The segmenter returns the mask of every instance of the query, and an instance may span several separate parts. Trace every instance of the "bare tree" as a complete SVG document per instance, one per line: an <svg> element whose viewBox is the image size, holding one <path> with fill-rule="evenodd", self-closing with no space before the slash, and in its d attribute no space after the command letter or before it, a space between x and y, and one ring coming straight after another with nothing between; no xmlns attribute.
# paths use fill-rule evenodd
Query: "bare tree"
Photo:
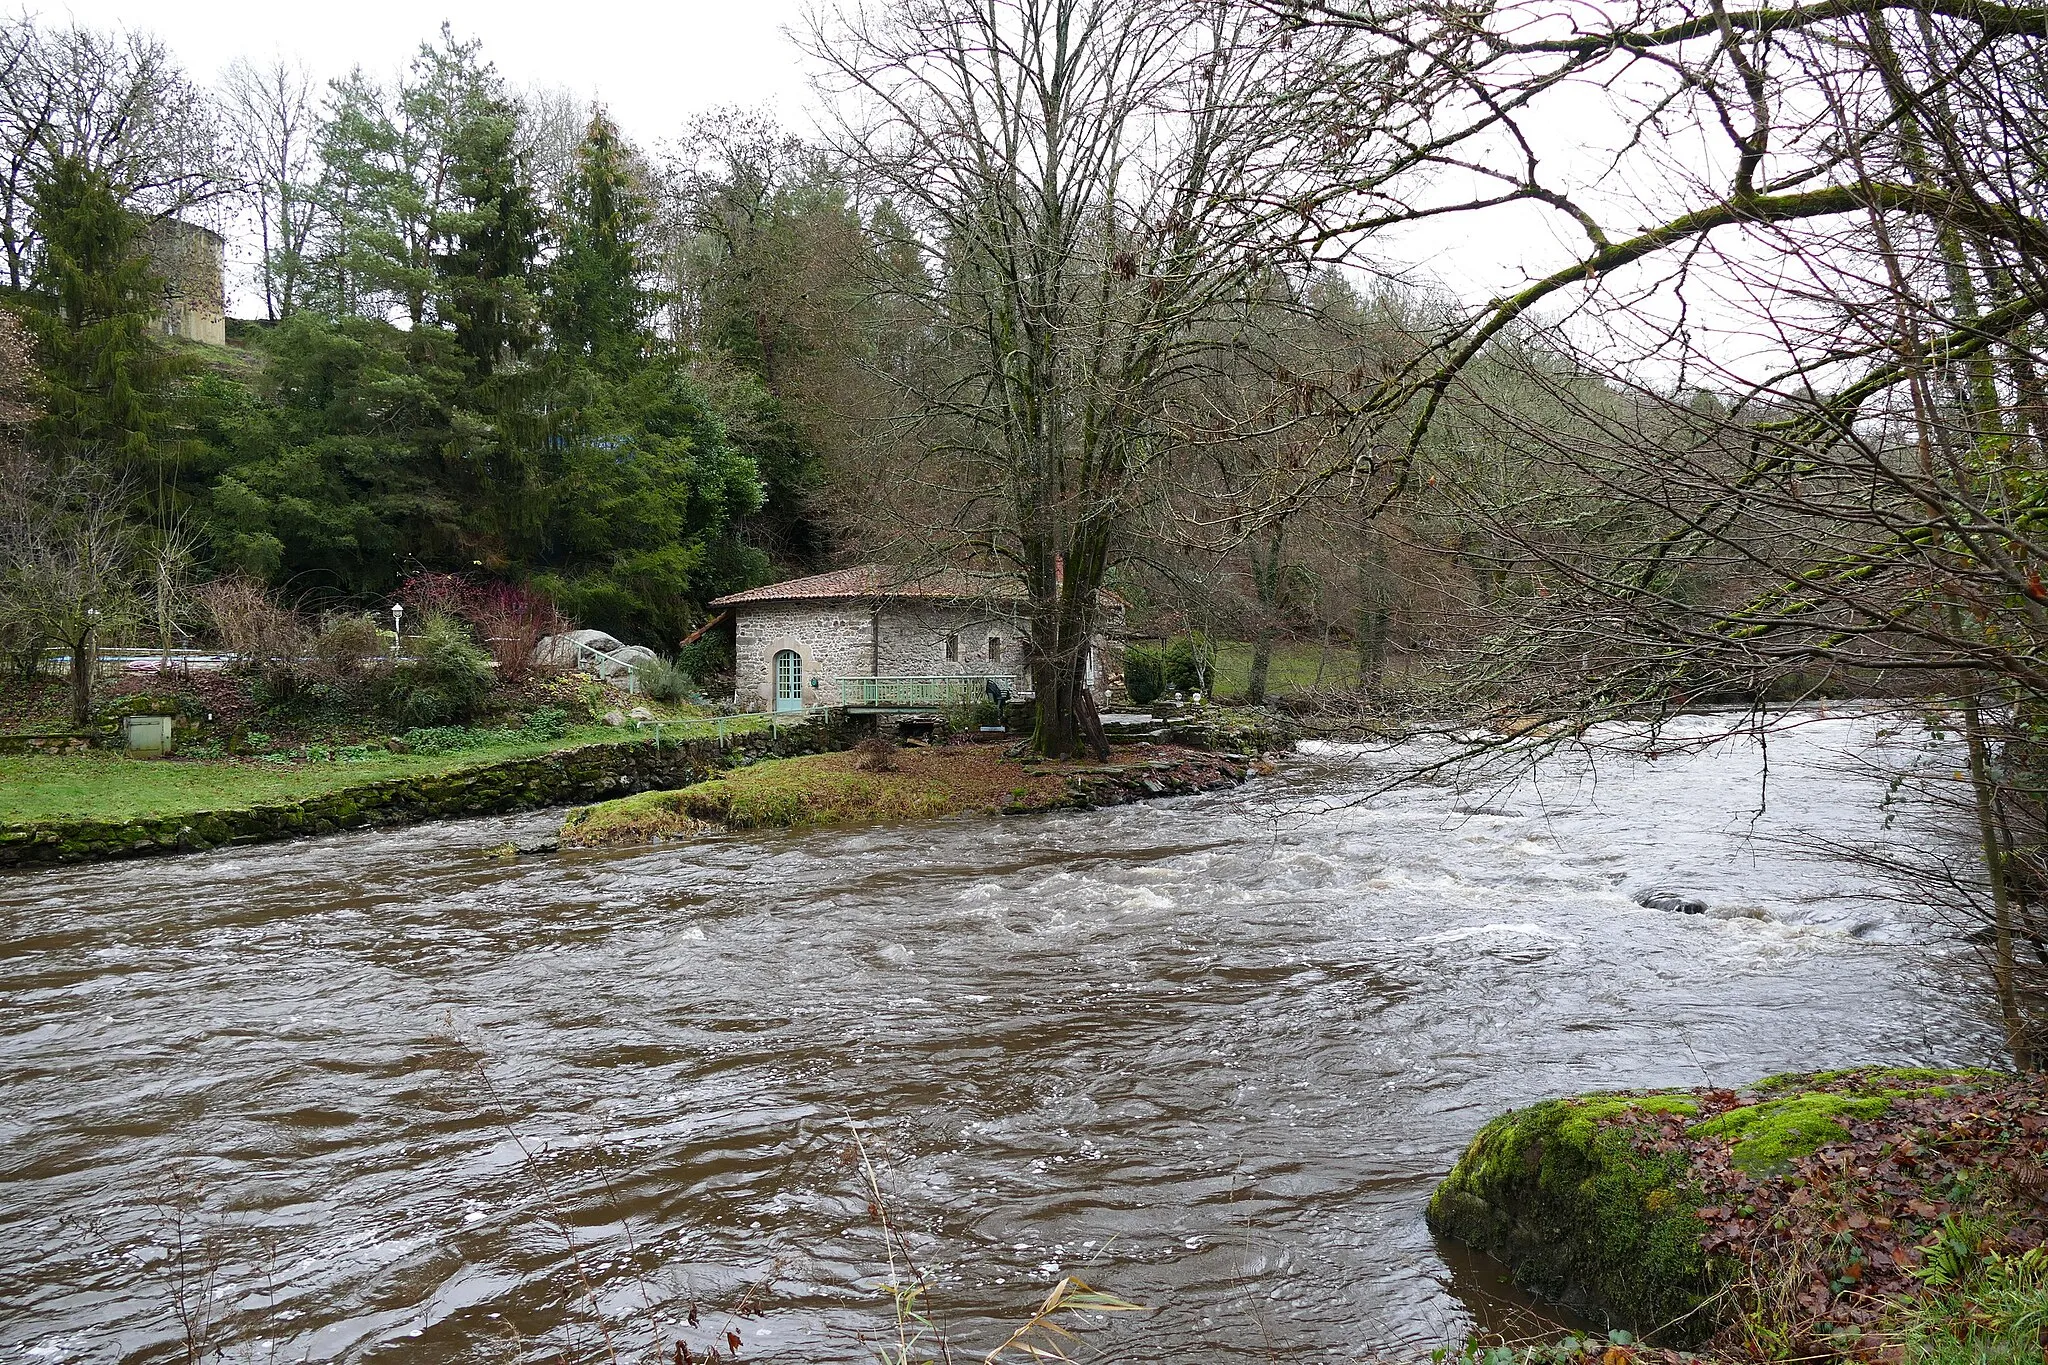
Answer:
<svg viewBox="0 0 2048 1365"><path fill-rule="evenodd" d="M26 16L0 19L0 158L0 250L4 248L9 288L19 290L27 278L29 245L29 194L55 113L55 90L43 73L41 35Z"/></svg>
<svg viewBox="0 0 2048 1365"><path fill-rule="evenodd" d="M1358 171L1371 148L1327 136L1333 109L1364 116L1402 92L1328 60L1340 44L1315 33L1293 36L1237 3L1140 3L1136 0L914 0L887 13L847 8L814 21L808 46L830 72L844 154L905 218L896 285L917 297L916 356L891 374L908 432L934 456L924 473L951 514L925 537L944 551L998 556L1019 576L1027 599L1038 747L1056 756L1075 752L1087 643L1099 619L1099 595L1136 503L1151 493L1173 441L1159 414L1174 395L1199 385L1203 365L1277 267L1304 265L1302 198L1309 184Z"/></svg>
<svg viewBox="0 0 2048 1365"><path fill-rule="evenodd" d="M1410 140L1399 173L1369 188L1333 185L1326 204L1351 206L1335 225L1364 239L1407 225L1534 209L1557 214L1582 242L1526 286L1467 312L1432 350L1358 406L1368 420L1403 412L1407 470L1461 408L1511 435L1513 471L1466 466L1452 480L1478 533L1456 549L1483 567L1470 603L1496 626L1474 655L1475 680L1517 711L1548 710L1582 724L1604 716L1653 714L1706 697L1793 698L1818 685L1881 690L1949 715L1962 742L1981 866L1989 993L2015 1063L2038 1067L2048 1052L2048 1001L2025 990L2025 958L2048 939L2048 768L2035 737L2048 687L2048 543L2035 510L2047 461L2041 337L2048 320L2048 185L2027 148L2048 124L2048 8L1868 0L1753 9L1659 5L1610 12L1506 3L1473 17L1329 4L1273 5L1292 20L1351 34L1368 57L1442 73L1445 94L1427 140ZM1561 103L1594 84L1610 92L1608 137L1621 168L1541 155ZM1626 204L1606 188L1620 178L1638 189Z"/></svg>
<svg viewBox="0 0 2048 1365"><path fill-rule="evenodd" d="M139 617L134 582L135 530L127 514L130 492L79 467L59 477L31 457L22 457L0 472L0 627L29 640L58 644L68 653L72 724L81 729L90 724L97 674L97 651L102 634L127 628Z"/></svg>
<svg viewBox="0 0 2048 1365"><path fill-rule="evenodd" d="M218 112L209 93L191 83L161 40L141 31L102 31L78 26L46 30L24 16L0 22L0 206L0 244L4 244L10 287L23 285L34 244L28 205L28 188L53 154L76 156L90 169L105 173L126 206L152 216L168 216L221 198L238 184L226 152Z"/></svg>
<svg viewBox="0 0 2048 1365"><path fill-rule="evenodd" d="M258 229L260 251L259 276L262 282L267 317L274 320L287 316L301 303L307 251L316 221L315 83L304 65L279 57L261 66L239 58L223 73L222 84L236 161Z"/></svg>
<svg viewBox="0 0 2048 1365"><path fill-rule="evenodd" d="M518 149L544 202L550 209L559 210L577 165L577 155L592 118L593 101L562 86L531 85L513 97L518 107Z"/></svg>

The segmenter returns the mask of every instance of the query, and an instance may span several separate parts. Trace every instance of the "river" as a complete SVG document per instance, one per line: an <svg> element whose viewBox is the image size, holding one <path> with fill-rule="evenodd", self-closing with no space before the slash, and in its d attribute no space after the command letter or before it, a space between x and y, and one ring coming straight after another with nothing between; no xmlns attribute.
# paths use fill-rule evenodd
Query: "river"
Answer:
<svg viewBox="0 0 2048 1365"><path fill-rule="evenodd" d="M1849 713L1694 752L1560 754L1506 786L1425 783L1362 799L1406 753L1316 745L1240 791L1105 811L492 860L486 846L551 831L548 813L0 878L0 1352L19 1361L183 1361L189 1343L237 1360L636 1361L740 1338L742 1360L861 1361L893 1331L881 1213L931 1283L928 1307L962 1345L988 1350L1064 1274L1146 1306L1087 1329L1081 1348L1125 1360L1197 1361L1239 1350L1316 1360L1423 1348L1515 1310L1487 1265L1435 1245L1420 1216L1431 1187L1488 1115L1548 1094L1627 1086L1743 1082L1774 1071L1869 1062L1984 1063L1996 1056L1951 945L1860 864L1801 853L1802 839L1881 840L1883 779L1859 759L1949 763L1939 742ZM1702 917L1643 909L1632 896L1655 885L1702 897Z"/></svg>

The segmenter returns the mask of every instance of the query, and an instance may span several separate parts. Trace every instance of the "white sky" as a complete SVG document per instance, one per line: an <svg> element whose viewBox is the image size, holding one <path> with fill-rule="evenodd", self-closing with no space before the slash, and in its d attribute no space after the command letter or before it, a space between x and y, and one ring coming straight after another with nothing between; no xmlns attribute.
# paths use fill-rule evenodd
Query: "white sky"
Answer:
<svg viewBox="0 0 2048 1365"><path fill-rule="evenodd" d="M545 4L530 0L447 0L427 6L400 0L73 0L0 0L0 8L26 9L46 23L147 30L164 39L194 79L211 85L238 56L264 63L278 56L301 62L322 82L359 66L380 79L394 76L447 19L459 39L481 38L484 54L512 87L561 87L585 98L600 98L630 139L648 147L676 135L691 116L724 105L765 108L799 132L813 129L805 60L785 31L802 26L803 0L577 0ZM230 271L230 312L260 317L261 297L253 282L253 247L234 243Z"/></svg>
<svg viewBox="0 0 2048 1365"><path fill-rule="evenodd" d="M0 11L26 8L46 23L146 29L164 38L194 79L211 84L234 58L302 60L318 80L338 76L359 65L378 77L393 77L446 18L459 38L481 38L484 54L513 88L548 85L602 100L630 139L648 148L676 135L692 115L728 104L765 108L797 132L815 130L807 61L788 33L802 27L806 0L451 0L426 7L404 0L0 0ZM1482 300L1547 272L1580 249L1577 231L1554 214L1525 206L1505 212L1436 221L1377 244L1378 254L1470 301ZM1604 122L1590 90L1544 122L1550 165L1600 162L1598 143L1617 129ZM260 298L251 290L253 250L232 250L241 267L230 310L245 315L261 313Z"/></svg>
<svg viewBox="0 0 2048 1365"><path fill-rule="evenodd" d="M337 77L358 64L377 76L393 74L447 19L459 37L481 38L485 54L513 86L559 85L583 95L601 95L628 134L645 144L672 135L689 115L721 104L769 105L790 123L802 126L807 87L801 56L782 31L801 22L800 0L574 0L544 4L529 0L443 0L439 5L378 0L19 0L48 23L70 18L92 27L124 27L151 30L167 41L194 78L210 82L238 55L261 61L279 54L304 61L318 78Z"/></svg>

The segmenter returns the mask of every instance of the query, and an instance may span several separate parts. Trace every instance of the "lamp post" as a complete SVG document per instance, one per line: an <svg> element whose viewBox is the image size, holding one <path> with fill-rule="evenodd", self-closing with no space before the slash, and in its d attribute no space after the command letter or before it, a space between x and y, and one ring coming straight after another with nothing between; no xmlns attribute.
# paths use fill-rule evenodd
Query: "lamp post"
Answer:
<svg viewBox="0 0 2048 1365"><path fill-rule="evenodd" d="M399 657L402 637L402 620L404 609L401 603L394 603L391 608L394 631L393 657L394 661Z"/></svg>

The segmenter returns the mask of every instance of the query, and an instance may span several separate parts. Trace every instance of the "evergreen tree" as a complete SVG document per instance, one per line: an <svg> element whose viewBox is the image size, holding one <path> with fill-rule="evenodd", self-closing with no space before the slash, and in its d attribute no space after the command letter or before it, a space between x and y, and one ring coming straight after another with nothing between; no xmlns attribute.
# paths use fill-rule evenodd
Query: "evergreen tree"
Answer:
<svg viewBox="0 0 2048 1365"><path fill-rule="evenodd" d="M423 44L395 92L385 90L358 70L331 85L327 114L317 138L323 170L318 191L325 221L320 237L316 272L335 292L327 302L332 311L377 317L396 307L415 328L426 322L436 301L437 259L447 248L446 234L460 223L456 169L463 132L478 110L503 101L494 68L481 60L479 43L457 41L444 23L437 44Z"/></svg>
<svg viewBox="0 0 2048 1365"><path fill-rule="evenodd" d="M82 462L101 476L114 477L137 471L149 454L151 436L162 420L164 386L176 366L148 337L149 319L163 305L164 285L144 253L138 219L123 206L106 174L71 156L56 156L33 183L34 226L42 246L32 273L27 322L36 340L44 379L43 414L36 431L39 446L63 469Z"/></svg>
<svg viewBox="0 0 2048 1365"><path fill-rule="evenodd" d="M326 113L315 137L322 170L314 191L322 222L310 271L314 305L332 316L382 317L391 305L405 296L404 237L398 218L399 185L403 177L398 155L400 135L386 108L383 91L359 69L331 83Z"/></svg>
<svg viewBox="0 0 2048 1365"><path fill-rule="evenodd" d="M630 151L601 109L593 117L580 147L561 213L561 252L550 273L549 322L557 349L566 356L588 360L609 371L615 371L642 353L650 302L642 281L640 243L653 214L635 179Z"/></svg>
<svg viewBox="0 0 2048 1365"><path fill-rule="evenodd" d="M536 312L529 281L540 246L541 218L525 163L516 146L518 126L515 106L494 97L472 107L451 139L449 162L454 201L436 225L447 249L435 259L440 320L451 327L478 375L489 376L504 358L522 355L533 341Z"/></svg>

